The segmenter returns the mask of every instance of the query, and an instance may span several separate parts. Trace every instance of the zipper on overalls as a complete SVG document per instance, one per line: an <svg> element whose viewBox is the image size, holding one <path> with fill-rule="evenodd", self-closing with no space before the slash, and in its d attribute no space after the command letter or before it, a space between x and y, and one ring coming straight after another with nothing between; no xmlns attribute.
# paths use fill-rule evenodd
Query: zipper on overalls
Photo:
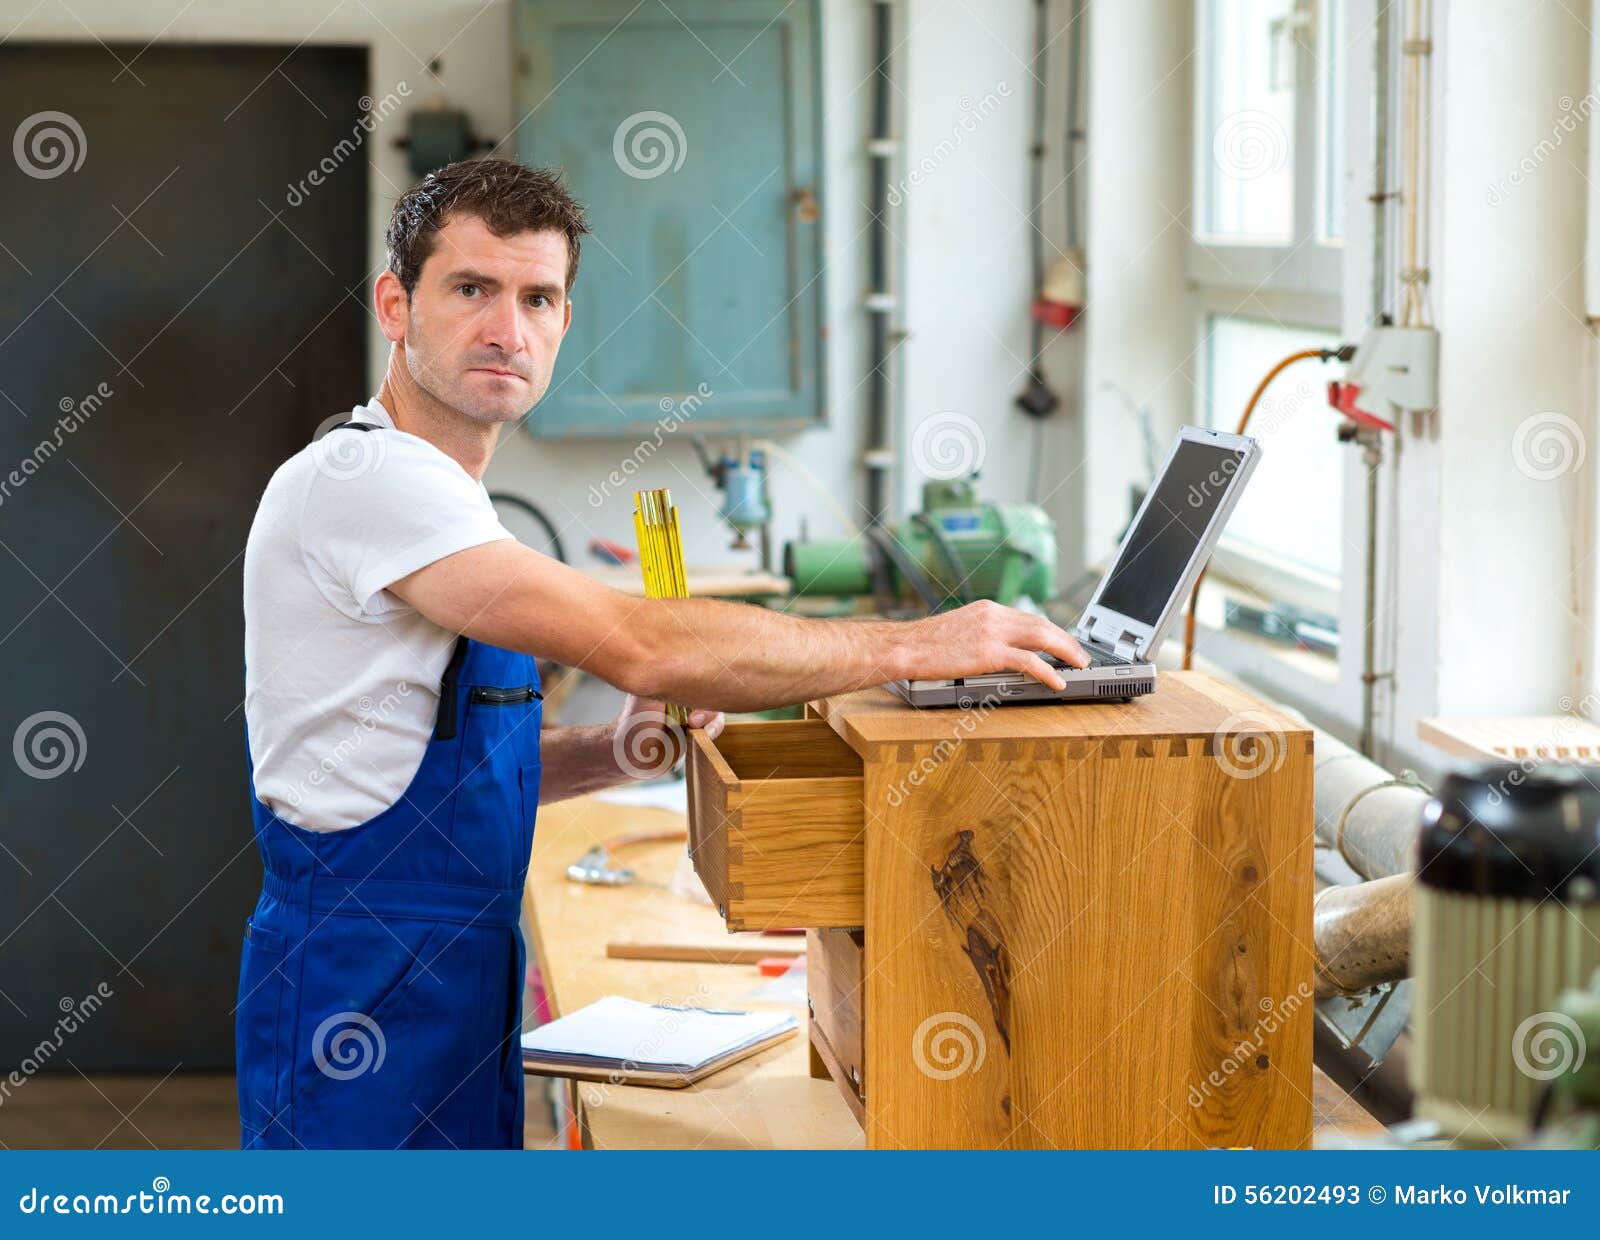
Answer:
<svg viewBox="0 0 1600 1240"><path fill-rule="evenodd" d="M473 686L470 691L470 700L475 703L494 705L519 704L542 699L542 695L530 686L506 688L483 686Z"/></svg>

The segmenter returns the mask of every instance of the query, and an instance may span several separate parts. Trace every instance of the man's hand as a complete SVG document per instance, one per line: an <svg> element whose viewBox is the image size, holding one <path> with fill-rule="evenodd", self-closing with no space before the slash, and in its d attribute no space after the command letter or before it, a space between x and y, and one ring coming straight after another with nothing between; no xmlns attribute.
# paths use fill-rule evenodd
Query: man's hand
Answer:
<svg viewBox="0 0 1600 1240"><path fill-rule="evenodd" d="M641 698L629 694L612 727L612 751L619 769L627 779L644 780L664 775L673 769L686 753L683 729L670 721L665 701ZM723 713L706 710L692 710L687 726L703 730L714 740L723 730L726 721Z"/></svg>
<svg viewBox="0 0 1600 1240"><path fill-rule="evenodd" d="M1044 617L1019 611L990 601L981 601L907 625L911 631L900 652L907 679L930 679L983 675L1007 668L1025 674L1056 690L1066 683L1057 670L1040 657L1040 653L1050 654L1075 667L1086 667L1088 660L1077 639Z"/></svg>

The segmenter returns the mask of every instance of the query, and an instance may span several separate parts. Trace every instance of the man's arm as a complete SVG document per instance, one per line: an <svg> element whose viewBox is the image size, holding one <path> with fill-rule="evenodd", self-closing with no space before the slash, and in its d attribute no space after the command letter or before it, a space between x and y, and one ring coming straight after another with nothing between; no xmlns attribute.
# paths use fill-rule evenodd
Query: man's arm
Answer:
<svg viewBox="0 0 1600 1240"><path fill-rule="evenodd" d="M1059 689L1061 676L1037 654L1044 651L1078 667L1088 662L1074 637L1044 618L983 601L918 621L818 620L795 617L753 606L706 599L653 600L626 595L512 540L498 540L450 555L389 585L390 590L439 626L494 645L546 657L584 670L636 696L729 711L754 711L829 696L895 679L977 675L1012 669Z"/></svg>
<svg viewBox="0 0 1600 1240"><path fill-rule="evenodd" d="M659 701L642 701L629 695L617 718L609 723L547 729L541 736L542 773L539 799L541 805L591 793L625 783L656 778L669 773L684 756L684 737L680 729L668 726L665 704ZM723 714L697 709L689 714L688 727L701 729L714 740L726 725Z"/></svg>

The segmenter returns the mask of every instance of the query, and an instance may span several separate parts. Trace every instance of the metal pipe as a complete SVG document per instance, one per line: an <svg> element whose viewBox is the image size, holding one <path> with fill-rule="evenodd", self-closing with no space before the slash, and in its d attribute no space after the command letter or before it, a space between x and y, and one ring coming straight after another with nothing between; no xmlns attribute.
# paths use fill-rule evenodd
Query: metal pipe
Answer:
<svg viewBox="0 0 1600 1240"><path fill-rule="evenodd" d="M1365 879L1383 878L1412 870L1422 807L1430 795L1425 785L1409 774L1396 777L1333 736L1318 730L1314 733L1316 760L1313 796L1317 842L1338 852Z"/></svg>
<svg viewBox="0 0 1600 1240"><path fill-rule="evenodd" d="M1409 975L1413 877L1409 874L1399 874L1359 884L1323 888L1314 902L1314 939L1316 958L1316 997L1320 999L1339 994L1358 994L1380 984L1401 980Z"/></svg>
<svg viewBox="0 0 1600 1240"><path fill-rule="evenodd" d="M1373 184L1370 199L1373 209L1371 292L1372 301L1371 318L1375 325L1387 314L1387 206L1390 195L1388 187L1388 143L1390 119L1391 24L1391 0L1378 0L1374 28L1374 99L1372 128L1373 142Z"/></svg>
<svg viewBox="0 0 1600 1240"><path fill-rule="evenodd" d="M880 525L885 511L889 387L887 374L889 333L888 310L888 247L889 175L892 155L891 130L892 87L890 73L893 25L892 0L877 0L874 6L872 141L868 145L870 167L868 272L869 367L865 463L867 472L867 524Z"/></svg>

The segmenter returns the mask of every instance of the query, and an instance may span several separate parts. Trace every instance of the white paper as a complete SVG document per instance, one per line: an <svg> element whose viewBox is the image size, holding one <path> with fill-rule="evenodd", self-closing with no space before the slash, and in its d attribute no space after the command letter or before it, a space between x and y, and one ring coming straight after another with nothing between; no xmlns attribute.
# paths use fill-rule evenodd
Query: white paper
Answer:
<svg viewBox="0 0 1600 1240"><path fill-rule="evenodd" d="M537 1058L576 1063L596 1062L675 1072L691 1072L707 1063L797 1025L795 1016L784 1012L723 1012L653 1005L617 996L609 996L522 1036L522 1049Z"/></svg>

